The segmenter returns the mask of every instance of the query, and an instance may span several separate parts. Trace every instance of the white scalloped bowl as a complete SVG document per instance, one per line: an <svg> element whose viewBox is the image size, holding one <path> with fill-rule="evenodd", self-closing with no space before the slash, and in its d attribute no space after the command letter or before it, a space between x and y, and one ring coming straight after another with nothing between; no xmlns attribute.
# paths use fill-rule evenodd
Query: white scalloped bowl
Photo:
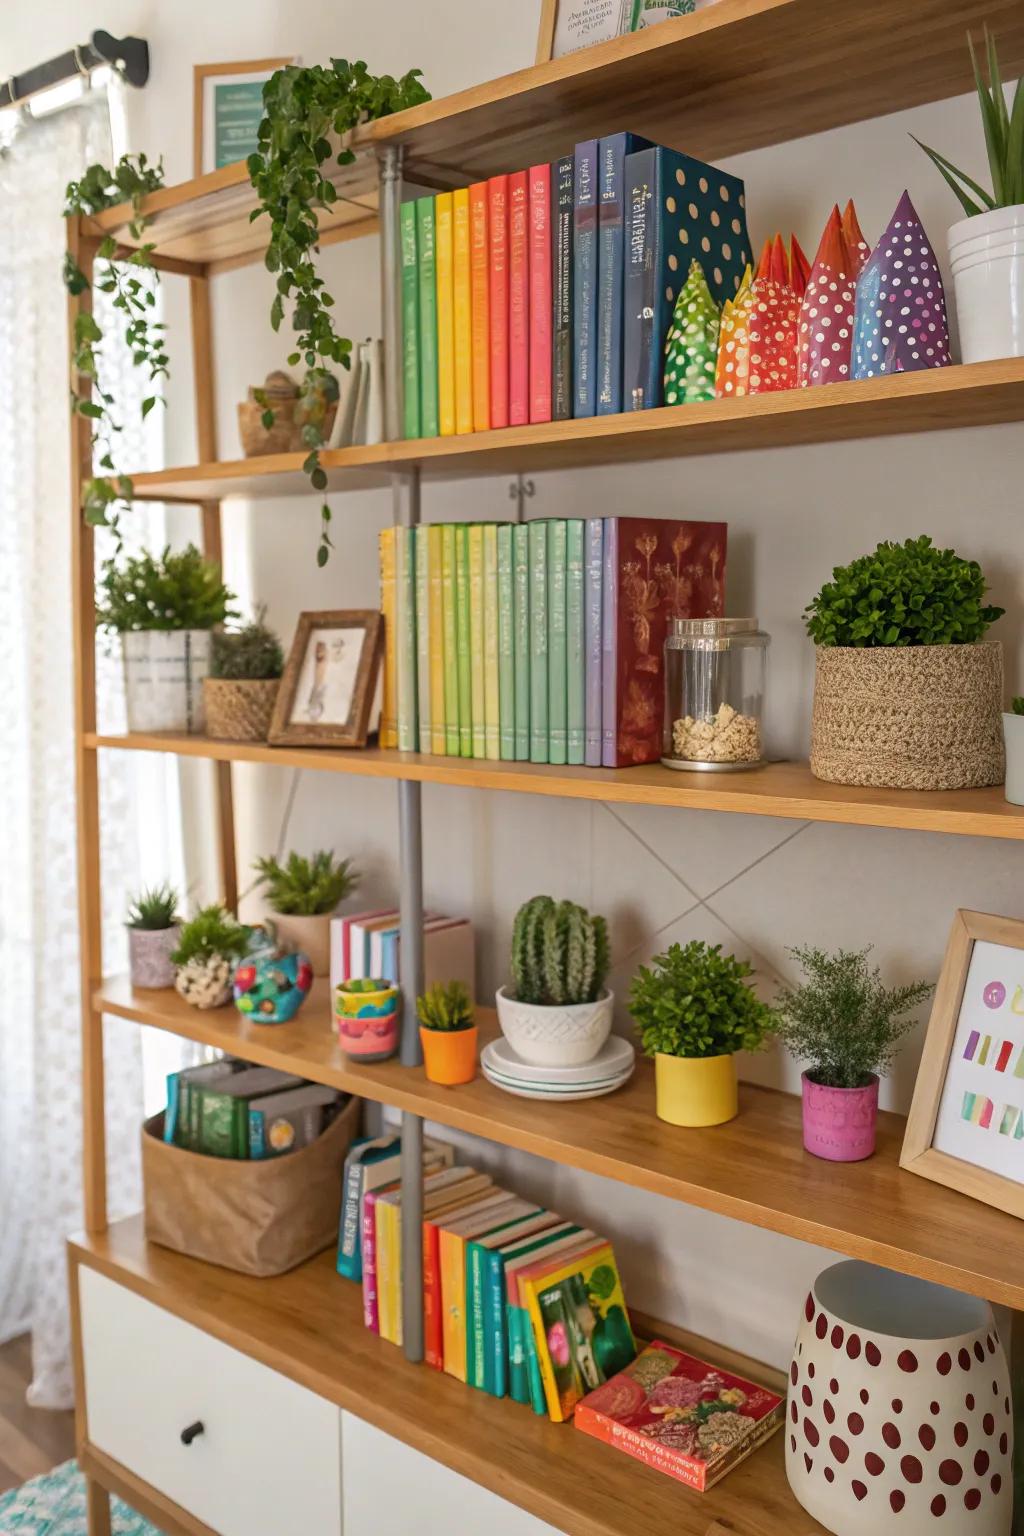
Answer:
<svg viewBox="0 0 1024 1536"><path fill-rule="evenodd" d="M554 1067L571 1067L589 1062L601 1051L611 1031L615 995L607 989L593 1002L553 1006L524 1003L508 995L503 986L496 993L497 1015L502 1032L514 1052L525 1062L533 1066Z"/></svg>

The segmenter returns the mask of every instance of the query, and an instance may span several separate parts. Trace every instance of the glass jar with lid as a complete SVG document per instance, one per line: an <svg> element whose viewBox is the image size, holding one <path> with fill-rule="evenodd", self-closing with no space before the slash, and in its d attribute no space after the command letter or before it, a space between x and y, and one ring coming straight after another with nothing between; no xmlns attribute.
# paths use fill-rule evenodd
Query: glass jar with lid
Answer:
<svg viewBox="0 0 1024 1536"><path fill-rule="evenodd" d="M769 635L758 628L757 618L672 619L665 644L665 702L663 762L674 769L713 771L733 771L758 766L763 760L762 720Z"/></svg>

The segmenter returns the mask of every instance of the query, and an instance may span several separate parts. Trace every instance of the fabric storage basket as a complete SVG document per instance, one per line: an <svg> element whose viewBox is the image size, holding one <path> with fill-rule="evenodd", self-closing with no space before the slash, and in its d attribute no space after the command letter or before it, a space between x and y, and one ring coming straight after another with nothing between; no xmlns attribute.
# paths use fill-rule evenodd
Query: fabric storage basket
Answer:
<svg viewBox="0 0 1024 1536"><path fill-rule="evenodd" d="M179 1252L242 1273L263 1277L285 1273L337 1242L343 1167L348 1148L359 1132L362 1101L353 1097L323 1134L310 1146L277 1158L251 1161L223 1159L195 1153L163 1141L163 1112L143 1124L142 1158L147 1239Z"/></svg>

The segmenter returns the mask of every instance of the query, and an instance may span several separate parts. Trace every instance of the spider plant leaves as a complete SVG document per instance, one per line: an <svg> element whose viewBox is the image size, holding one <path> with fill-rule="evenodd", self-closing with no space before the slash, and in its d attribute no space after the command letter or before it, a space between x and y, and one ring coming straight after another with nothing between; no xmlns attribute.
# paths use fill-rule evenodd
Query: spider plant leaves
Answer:
<svg viewBox="0 0 1024 1536"><path fill-rule="evenodd" d="M996 40L986 27L984 31L984 54L981 58L969 33L968 45L982 122L993 190L990 194L943 155L915 139L951 188L969 218L989 210L1011 207L1024 201L1024 78L1018 80L1012 103L1009 107L1000 70Z"/></svg>
<svg viewBox="0 0 1024 1536"><path fill-rule="evenodd" d="M996 207L994 199L977 183L956 167L937 151L917 139L915 135L910 135L932 161L954 193L969 218ZM974 202L960 184L961 181L978 195L980 203Z"/></svg>

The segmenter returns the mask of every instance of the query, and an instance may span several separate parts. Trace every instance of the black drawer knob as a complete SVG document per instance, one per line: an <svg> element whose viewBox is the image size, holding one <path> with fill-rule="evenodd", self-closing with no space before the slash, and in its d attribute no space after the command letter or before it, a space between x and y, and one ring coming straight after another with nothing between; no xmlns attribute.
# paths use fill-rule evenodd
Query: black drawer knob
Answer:
<svg viewBox="0 0 1024 1536"><path fill-rule="evenodd" d="M196 1438L204 1433L204 1425L200 1420L183 1429L180 1436L182 1444L189 1447Z"/></svg>

